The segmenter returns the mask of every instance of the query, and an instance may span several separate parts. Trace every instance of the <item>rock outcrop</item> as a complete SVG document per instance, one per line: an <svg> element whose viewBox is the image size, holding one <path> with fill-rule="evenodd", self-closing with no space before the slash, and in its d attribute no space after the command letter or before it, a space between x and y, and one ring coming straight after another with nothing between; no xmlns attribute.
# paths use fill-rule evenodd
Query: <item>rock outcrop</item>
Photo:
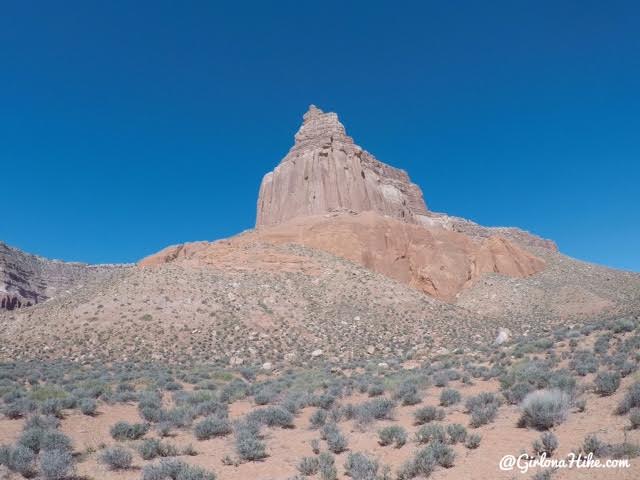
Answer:
<svg viewBox="0 0 640 480"><path fill-rule="evenodd" d="M296 135L294 145L279 165L264 177L259 194L256 223L259 240L297 243L320 249L356 262L368 268L410 285L437 298L452 301L461 290L486 273L495 273L522 278L535 274L544 268L545 262L527 251L528 246L555 249L555 244L515 228L495 228L483 227L470 221L428 211L419 187L411 182L406 172L382 163L353 142L335 113L325 113L312 105L303 118L303 123Z"/></svg>
<svg viewBox="0 0 640 480"><path fill-rule="evenodd" d="M0 242L0 310L13 310L38 304L64 291L80 286L87 283L105 278L113 272L125 267L121 265L89 265L81 263L59 261L46 259L35 255L29 254Z"/></svg>
<svg viewBox="0 0 640 480"><path fill-rule="evenodd" d="M303 124L295 136L295 143L287 155L274 170L264 176L260 189L257 207L256 227L278 224L296 217L326 213L337 210L351 210L357 212L372 211L411 223L419 223L422 216L426 215L427 210L420 188L411 182L406 172L389 166L377 160L370 154L355 144L347 134L335 113L325 113L312 105L304 116Z"/></svg>
<svg viewBox="0 0 640 480"><path fill-rule="evenodd" d="M461 290L470 286L479 278L488 273L495 273L523 279L544 269L544 261L503 237L494 236L479 240L460 233L439 228L431 228L408 223L372 212L359 213L337 213L320 216L299 217L279 225L260 229L253 235L260 241L300 244L325 251L350 260L415 288L438 299L452 302Z"/></svg>

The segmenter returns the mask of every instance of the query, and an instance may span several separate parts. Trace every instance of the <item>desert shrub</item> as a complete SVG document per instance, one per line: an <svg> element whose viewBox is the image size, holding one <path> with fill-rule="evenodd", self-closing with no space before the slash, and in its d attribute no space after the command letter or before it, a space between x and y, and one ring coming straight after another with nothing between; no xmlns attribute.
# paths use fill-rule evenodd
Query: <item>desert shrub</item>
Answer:
<svg viewBox="0 0 640 480"><path fill-rule="evenodd" d="M409 393L402 397L401 401L402 405L407 406L415 405L419 404L422 400L418 392L414 392L416 393Z"/></svg>
<svg viewBox="0 0 640 480"><path fill-rule="evenodd" d="M193 405L198 416L216 415L219 416L228 416L228 405L218 401L214 398L213 394L208 391L198 391L187 399L187 403Z"/></svg>
<svg viewBox="0 0 640 480"><path fill-rule="evenodd" d="M600 371L597 375L594 381L595 385L595 391L602 396L609 396L613 394L617 390L620 385L621 379L621 375L617 372Z"/></svg>
<svg viewBox="0 0 640 480"><path fill-rule="evenodd" d="M325 424L328 415L326 410L318 409L311 415L310 419L310 423L313 428L319 428Z"/></svg>
<svg viewBox="0 0 640 480"><path fill-rule="evenodd" d="M177 428L185 428L190 426L192 422L196 415L195 409L192 406L182 405L167 411L163 413L162 420L170 423Z"/></svg>
<svg viewBox="0 0 640 480"><path fill-rule="evenodd" d="M169 422L161 422L157 424L155 428L159 436L163 437L167 437L170 436L173 429L173 425Z"/></svg>
<svg viewBox="0 0 640 480"><path fill-rule="evenodd" d="M535 440L533 443L533 449L536 454L540 455L544 453L548 456L552 456L554 452L558 447L559 443L556 436L550 432L546 432L541 435L540 439Z"/></svg>
<svg viewBox="0 0 640 480"><path fill-rule="evenodd" d="M376 460L372 459L361 453L349 453L344 465L345 473L353 479L351 480L375 480L377 476L379 468L379 464Z"/></svg>
<svg viewBox="0 0 640 480"><path fill-rule="evenodd" d="M414 413L415 424L420 425L434 421L444 419L445 415L444 409L431 406L428 406L417 409Z"/></svg>
<svg viewBox="0 0 640 480"><path fill-rule="evenodd" d="M310 446L314 454L316 454L316 455L320 453L320 441L317 439L312 439L310 443Z"/></svg>
<svg viewBox="0 0 640 480"><path fill-rule="evenodd" d="M220 393L219 397L220 401L228 403L232 403L237 400L244 398L247 394L248 391L247 384L243 381L239 379L234 379L223 387Z"/></svg>
<svg viewBox="0 0 640 480"><path fill-rule="evenodd" d="M632 409L629 416L630 426L631 429L636 429L640 428L640 409L636 408L635 408L633 409Z"/></svg>
<svg viewBox="0 0 640 480"><path fill-rule="evenodd" d="M266 457L266 447L259 437L259 423L257 426L248 420L236 425L235 432L235 445L236 451L241 459L249 461L253 461L262 459Z"/></svg>
<svg viewBox="0 0 640 480"><path fill-rule="evenodd" d="M0 456L0 462L12 471L16 472L27 478L33 476L35 472L35 463L36 455L32 450L18 443L15 447L3 447Z"/></svg>
<svg viewBox="0 0 640 480"><path fill-rule="evenodd" d="M53 399L56 400L62 399L69 394L60 387L56 385L49 384L45 384L36 386L31 390L30 395L33 400L38 402L42 402Z"/></svg>
<svg viewBox="0 0 640 480"><path fill-rule="evenodd" d="M438 464L448 469L453 466L455 458L455 453L450 447L440 442L435 442L418 451L414 457L403 465L398 473L398 480L408 480L420 476L425 478L429 477Z"/></svg>
<svg viewBox="0 0 640 480"><path fill-rule="evenodd" d="M169 457L178 455L177 448L171 444L162 442L157 439L146 439L139 445L138 450L141 456L145 460L150 460L159 457Z"/></svg>
<svg viewBox="0 0 640 480"><path fill-rule="evenodd" d="M318 457L319 468L319 472L321 480L337 480L337 470L335 466L335 461L333 455L327 452L322 452Z"/></svg>
<svg viewBox="0 0 640 480"><path fill-rule="evenodd" d="M309 476L314 475L318 472L319 468L319 461L317 457L303 457L301 461L298 463L297 468L300 473L305 476Z"/></svg>
<svg viewBox="0 0 640 480"><path fill-rule="evenodd" d="M149 424L135 423L137 424L130 424L124 421L119 421L111 427L110 431L111 437L118 441L129 440L136 440L141 438L148 432L150 427Z"/></svg>
<svg viewBox="0 0 640 480"><path fill-rule="evenodd" d="M7 404L3 407L2 412L7 418L12 419L16 419L21 418L27 415L36 409L36 404L32 400L25 398L18 398L13 401Z"/></svg>
<svg viewBox="0 0 640 480"><path fill-rule="evenodd" d="M139 395L135 392L127 391L121 392L115 392L111 398L114 402L119 403L128 403L137 401L139 399Z"/></svg>
<svg viewBox="0 0 640 480"><path fill-rule="evenodd" d="M169 381L164 385L164 389L168 391L175 391L182 390L182 385L177 382L173 381Z"/></svg>
<svg viewBox="0 0 640 480"><path fill-rule="evenodd" d="M406 443L407 439L407 432L403 427L399 426L388 426L383 428L378 432L379 438L379 444L383 446L394 444L396 448L400 448Z"/></svg>
<svg viewBox="0 0 640 480"><path fill-rule="evenodd" d="M598 337L594 343L594 348L593 346L594 353L602 355L608 352L610 340L611 338L610 334L608 335L603 335Z"/></svg>
<svg viewBox="0 0 640 480"><path fill-rule="evenodd" d="M575 378L569 371L563 369L551 372L548 376L548 380L547 385L543 388L552 389L557 389L562 391L566 393L570 396L574 396L577 386L577 382Z"/></svg>
<svg viewBox="0 0 640 480"><path fill-rule="evenodd" d="M138 410L142 410L144 408L151 408L160 409L162 406L162 396L157 392L153 392L147 391L140 393L138 401Z"/></svg>
<svg viewBox="0 0 640 480"><path fill-rule="evenodd" d="M624 319L619 319L612 324L610 328L614 333L618 333L629 332L633 331L635 328L635 323L630 319L626 319L622 318Z"/></svg>
<svg viewBox="0 0 640 480"><path fill-rule="evenodd" d="M60 425L60 420L57 418L52 416L34 415L26 420L24 427L24 430L35 429L46 430L53 429L57 429Z"/></svg>
<svg viewBox="0 0 640 480"><path fill-rule="evenodd" d="M474 433L468 435L465 443L465 447L469 449L474 449L479 447L481 440L481 435Z"/></svg>
<svg viewBox="0 0 640 480"><path fill-rule="evenodd" d="M413 379L407 379L400 383L394 391L393 398L400 401L405 406L411 405L415 405L421 402L421 399L419 395L418 388L419 384L417 379L411 378Z"/></svg>
<svg viewBox="0 0 640 480"><path fill-rule="evenodd" d="M448 406L453 405L461 401L461 396L459 392L454 389L446 388L441 392L440 397L440 405L444 406Z"/></svg>
<svg viewBox="0 0 640 480"><path fill-rule="evenodd" d="M252 412L247 416L249 420L258 422L269 427L294 428L294 418L290 411L283 409L282 407L268 407L256 410Z"/></svg>
<svg viewBox="0 0 640 480"><path fill-rule="evenodd" d="M103 450L99 457L99 461L111 470L122 470L130 468L132 463L133 457L131 453L128 449L119 446L115 446Z"/></svg>
<svg viewBox="0 0 640 480"><path fill-rule="evenodd" d="M46 451L56 450L63 451L72 451L72 444L71 440L68 436L61 432L56 430L44 430L40 438L40 449Z"/></svg>
<svg viewBox="0 0 640 480"><path fill-rule="evenodd" d="M392 400L385 398L377 398L360 404L356 409L356 418L359 424L366 424L375 420L390 419L396 404Z"/></svg>
<svg viewBox="0 0 640 480"><path fill-rule="evenodd" d="M450 443L454 444L460 442L464 442L467 436L467 430L463 425L459 424L450 424L446 426L446 431L449 437Z"/></svg>
<svg viewBox="0 0 640 480"><path fill-rule="evenodd" d="M573 359L569 362L569 367L573 370L579 375L584 376L589 373L595 373L598 368L599 362L596 356L592 352L584 350L579 350L574 353Z"/></svg>
<svg viewBox="0 0 640 480"><path fill-rule="evenodd" d="M449 381L449 377L447 373L443 371L439 372L437 372L433 377L433 384L438 387L445 387L447 386Z"/></svg>
<svg viewBox="0 0 640 480"><path fill-rule="evenodd" d="M611 444L607 445L606 454L611 457L615 459L628 458L626 459L633 458L640 456L640 445L626 441L615 444Z"/></svg>
<svg viewBox="0 0 640 480"><path fill-rule="evenodd" d="M18 439L18 444L28 448L37 454L41 450L42 440L45 432L49 431L42 428L36 427L31 427L33 428L28 428L23 431Z"/></svg>
<svg viewBox="0 0 640 480"><path fill-rule="evenodd" d="M417 443L423 444L433 442L437 442L446 443L447 437L444 427L438 423L431 423L421 427L415 434L415 439Z"/></svg>
<svg viewBox="0 0 640 480"><path fill-rule="evenodd" d="M532 427L541 430L545 430L563 422L566 418L569 406L569 398L567 394L559 390L539 390L528 394L521 405L522 415L519 422L520 425Z"/></svg>
<svg viewBox="0 0 640 480"><path fill-rule="evenodd" d="M377 382L370 385L367 392L369 397L376 397L381 395L384 394L385 389L383 384Z"/></svg>
<svg viewBox="0 0 640 480"><path fill-rule="evenodd" d="M517 364L506 373L500 377L501 388L507 401L512 404L519 404L527 394L534 390L543 389L554 388L562 390L572 395L577 385L576 381L569 371L563 369L550 371L554 364L549 360L532 360Z"/></svg>
<svg viewBox="0 0 640 480"><path fill-rule="evenodd" d="M425 478L429 477L436 467L437 463L432 452L425 448L418 451L414 457L403 464L398 472L398 480L408 480L418 476L421 476Z"/></svg>
<svg viewBox="0 0 640 480"><path fill-rule="evenodd" d="M257 376L255 369L246 367L242 367L241 369L240 367L240 373L243 378L248 381L251 382L255 381Z"/></svg>
<svg viewBox="0 0 640 480"><path fill-rule="evenodd" d="M257 405L266 405L273 402L276 398L278 394L276 390L269 386L266 386L259 390L254 396L254 400Z"/></svg>
<svg viewBox="0 0 640 480"><path fill-rule="evenodd" d="M476 396L468 398L465 404L466 409L471 415L470 425L475 428L492 422L495 418L500 404L500 400L495 394L487 392L483 392Z"/></svg>
<svg viewBox="0 0 640 480"><path fill-rule="evenodd" d="M441 442L431 442L426 448L430 455L432 455L435 460L437 464L445 468L449 468L453 466L455 458L455 454L452 448L445 444Z"/></svg>
<svg viewBox="0 0 640 480"><path fill-rule="evenodd" d="M116 393L128 392L132 392L135 391L135 386L130 383L124 382L120 383L116 386Z"/></svg>
<svg viewBox="0 0 640 480"><path fill-rule="evenodd" d="M142 480L215 480L216 476L212 473L204 470L198 467L191 466L177 459L162 459L159 463L151 464L144 467L142 475Z"/></svg>
<svg viewBox="0 0 640 480"><path fill-rule="evenodd" d="M41 453L39 462L41 475L47 480L62 480L68 477L69 473L73 470L73 459L70 452L63 450L48 450Z"/></svg>
<svg viewBox="0 0 640 480"><path fill-rule="evenodd" d="M165 418L165 412L159 407L149 406L145 406L139 409L139 413L143 420L147 422L156 423L163 421ZM165 420L165 423L170 423L169 421Z"/></svg>
<svg viewBox="0 0 640 480"><path fill-rule="evenodd" d="M508 402L514 405L521 403L522 401L530 392L535 390L535 386L529 383L525 382L516 383L508 389L503 391L503 393Z"/></svg>
<svg viewBox="0 0 640 480"><path fill-rule="evenodd" d="M332 423L337 423L341 421L344 417L344 410L341 406L337 405L336 405L328 412L330 421L334 422Z"/></svg>
<svg viewBox="0 0 640 480"><path fill-rule="evenodd" d="M74 395L69 395L65 397L60 399L60 403L61 409L71 409L76 408L78 402L78 398Z"/></svg>
<svg viewBox="0 0 640 480"><path fill-rule="evenodd" d="M309 405L327 410L331 408L334 404L336 400L336 396L326 393L319 395L312 395L309 399Z"/></svg>
<svg viewBox="0 0 640 480"><path fill-rule="evenodd" d="M214 437L224 436L230 434L232 430L231 424L228 419L215 417L211 416L206 418L195 425L194 430L195 437L199 440L207 440Z"/></svg>
<svg viewBox="0 0 640 480"><path fill-rule="evenodd" d="M63 406L61 400L56 398L49 398L40 403L38 410L41 414L46 415L51 415L60 418L63 416L62 412Z"/></svg>
<svg viewBox="0 0 640 480"><path fill-rule="evenodd" d="M533 342L534 348L538 351L542 351L547 350L551 348L553 348L554 344L553 340L550 338L539 338Z"/></svg>
<svg viewBox="0 0 640 480"><path fill-rule="evenodd" d="M84 398L79 401L79 407L81 412L85 415L92 416L96 414L97 408L97 403L94 399L88 398Z"/></svg>
<svg viewBox="0 0 640 480"><path fill-rule="evenodd" d="M640 408L640 381L637 381L630 385L625 395L620 403L617 408L617 413L624 414L628 412L633 408Z"/></svg>
<svg viewBox="0 0 640 480"><path fill-rule="evenodd" d="M6 467L9 463L12 450L12 447L8 445L2 444L0 444L0 465L5 465Z"/></svg>
<svg viewBox="0 0 640 480"><path fill-rule="evenodd" d="M627 354L623 352L618 354L611 358L611 363L614 369L620 373L621 377L625 377L636 371L638 367L637 363L630 360L627 358Z"/></svg>
<svg viewBox="0 0 640 480"><path fill-rule="evenodd" d="M607 451L607 446L605 443L598 439L596 435L588 435L584 440L580 450L587 456L590 452L596 457L600 457L605 455Z"/></svg>
<svg viewBox="0 0 640 480"><path fill-rule="evenodd" d="M293 414L299 413L299 410L307 406L309 399L308 395L299 393L287 394L281 404L283 408L284 408Z"/></svg>
<svg viewBox="0 0 640 480"><path fill-rule="evenodd" d="M341 433L339 429L335 423L331 423L324 426L322 430L322 437L326 440L328 448L331 452L338 454L341 453L347 449L348 443L346 437Z"/></svg>

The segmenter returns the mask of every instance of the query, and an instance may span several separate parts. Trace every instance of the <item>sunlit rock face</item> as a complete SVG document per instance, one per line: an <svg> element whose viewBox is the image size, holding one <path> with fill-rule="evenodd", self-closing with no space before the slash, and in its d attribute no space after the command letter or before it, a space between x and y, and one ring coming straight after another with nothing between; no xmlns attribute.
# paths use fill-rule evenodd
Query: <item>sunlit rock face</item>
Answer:
<svg viewBox="0 0 640 480"><path fill-rule="evenodd" d="M420 223L420 217L426 215L427 209L420 188L411 182L406 172L392 167L377 160L370 154L354 143L335 113L326 113L312 105L304 115L302 125L295 136L295 144L277 167L263 177L258 200L256 226L276 225L296 217L327 213L342 210L358 212L372 211L410 223Z"/></svg>

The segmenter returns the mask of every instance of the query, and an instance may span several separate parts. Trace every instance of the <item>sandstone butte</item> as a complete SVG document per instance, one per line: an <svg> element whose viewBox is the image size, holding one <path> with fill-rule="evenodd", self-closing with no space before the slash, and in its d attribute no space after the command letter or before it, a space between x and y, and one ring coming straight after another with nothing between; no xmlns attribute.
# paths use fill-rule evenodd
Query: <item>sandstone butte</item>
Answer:
<svg viewBox="0 0 640 480"><path fill-rule="evenodd" d="M493 273L523 278L545 269L545 261L530 252L531 248L555 249L555 244L517 229L483 227L469 221L428 211L420 187L411 182L407 173L383 163L354 143L335 113L325 113L312 105L304 116L302 125L296 134L294 145L276 168L264 176L259 192L257 207L256 228L228 240L210 243L202 242L169 247L141 261L139 265L148 266L172 262L186 262L193 265L223 266L227 264L230 250L247 242L294 243L325 251L352 261L404 283L442 300L454 301L458 293L484 274Z"/></svg>

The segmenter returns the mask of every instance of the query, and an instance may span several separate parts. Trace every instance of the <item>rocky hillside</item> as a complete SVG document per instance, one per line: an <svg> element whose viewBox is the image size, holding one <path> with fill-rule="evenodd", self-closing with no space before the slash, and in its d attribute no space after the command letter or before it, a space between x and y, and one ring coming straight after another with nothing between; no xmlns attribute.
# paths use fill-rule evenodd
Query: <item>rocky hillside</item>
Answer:
<svg viewBox="0 0 640 480"><path fill-rule="evenodd" d="M274 362L303 363L319 356L337 363L374 354L381 357L409 356L422 358L439 349L485 344L491 341L499 326L497 322L487 323L468 311L432 298L412 288L339 257L301 246L256 242L241 236L219 242L191 244L171 253L179 260L156 266L127 269L100 284L87 286L71 294L62 294L46 303L0 315L0 359L52 358L165 360L187 362L195 360L235 365Z"/></svg>
<svg viewBox="0 0 640 480"><path fill-rule="evenodd" d="M281 244L297 244L332 253L406 284L438 299L452 301L459 292L487 273L497 273L523 278L545 269L545 262L514 243L502 237L494 236L476 241L464 234L440 228L430 228L404 222L369 211L361 213L337 213L299 217L277 225L258 229L241 235L248 240ZM204 242L197 245L172 247L142 261L141 265L161 264L189 259L191 263L199 261L201 251L206 251L208 245ZM193 255L195 247L200 250L199 254Z"/></svg>
<svg viewBox="0 0 640 480"><path fill-rule="evenodd" d="M91 265L51 260L29 254L0 242L0 310L12 310L37 304L68 290L76 288L108 278L115 272L128 267L121 265Z"/></svg>

